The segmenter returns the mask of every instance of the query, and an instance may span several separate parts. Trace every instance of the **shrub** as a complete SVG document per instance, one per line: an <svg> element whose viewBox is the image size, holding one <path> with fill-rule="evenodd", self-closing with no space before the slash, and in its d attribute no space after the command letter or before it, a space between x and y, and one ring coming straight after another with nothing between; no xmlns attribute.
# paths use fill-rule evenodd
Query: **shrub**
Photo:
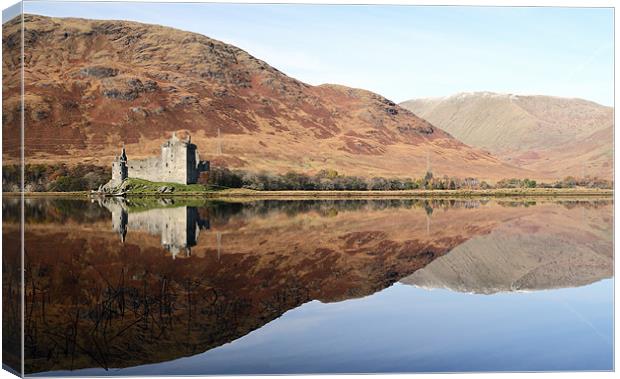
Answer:
<svg viewBox="0 0 620 379"><path fill-rule="evenodd" d="M26 191L84 191L96 189L102 184L106 183L111 177L110 169L106 167L91 165L80 164L73 166L62 164L45 165L43 164L27 164L24 168L24 186ZM19 190L20 180L20 170L18 165L7 165L3 167L3 191L15 191Z"/></svg>

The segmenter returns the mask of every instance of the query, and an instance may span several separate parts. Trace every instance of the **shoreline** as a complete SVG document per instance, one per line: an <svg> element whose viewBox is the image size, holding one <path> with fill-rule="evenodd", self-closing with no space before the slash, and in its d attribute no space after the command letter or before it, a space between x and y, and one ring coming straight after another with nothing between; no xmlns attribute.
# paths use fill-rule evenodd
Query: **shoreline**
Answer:
<svg viewBox="0 0 620 379"><path fill-rule="evenodd" d="M592 197L613 198L613 189L593 189L585 188L565 189L535 188L533 189L500 189L478 190L415 190L353 191L346 190L340 191L311 191L303 190L261 191L242 189L232 189L217 191L164 193L128 193L124 197L129 198L152 197L152 198L197 197L216 200L227 199L336 199L365 199L369 198L376 199L403 198L449 198L512 197L523 198L532 197L536 198L543 197ZM43 197L61 197L98 198L103 196L86 191L79 192L23 192L24 198ZM17 192L3 192L2 197L20 197L23 193Z"/></svg>

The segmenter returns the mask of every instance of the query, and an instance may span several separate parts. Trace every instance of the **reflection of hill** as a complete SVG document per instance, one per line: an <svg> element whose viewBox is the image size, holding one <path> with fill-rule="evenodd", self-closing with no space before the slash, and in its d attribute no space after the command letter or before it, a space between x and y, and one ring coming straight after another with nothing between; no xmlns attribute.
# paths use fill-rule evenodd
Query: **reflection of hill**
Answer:
<svg viewBox="0 0 620 379"><path fill-rule="evenodd" d="M122 367L165 361L202 352L238 338L278 317L288 310L315 299L329 302L370 295L409 275L474 237L489 234L504 223L553 210L567 217L581 214L581 206L571 209L554 205L539 205L531 207L510 207L474 202L399 201L264 202L245 204L212 204L197 209L201 218L209 220L212 229L201 231L190 257L171 261L158 236L145 231L129 229L124 245L110 225L110 215L87 222L67 217L63 223L41 217L26 230L26 370L31 372L99 366ZM52 202L36 205L46 213L55 211ZM91 213L97 205L84 203L82 211ZM610 206L601 205L604 214Z"/></svg>
<svg viewBox="0 0 620 379"><path fill-rule="evenodd" d="M574 209L537 207L536 212L508 221L486 235L477 236L458 246L449 253L408 277L400 282L427 288L445 288L456 291L490 294L498 292L526 290L537 290L580 286L613 276L612 205L599 209Z"/></svg>

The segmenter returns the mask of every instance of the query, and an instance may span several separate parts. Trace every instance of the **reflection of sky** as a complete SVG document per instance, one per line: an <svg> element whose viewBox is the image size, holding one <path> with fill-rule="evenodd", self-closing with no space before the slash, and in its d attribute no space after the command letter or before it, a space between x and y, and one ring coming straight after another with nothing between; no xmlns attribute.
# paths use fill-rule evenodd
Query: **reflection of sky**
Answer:
<svg viewBox="0 0 620 379"><path fill-rule="evenodd" d="M368 372L459 371L611 370L613 362L613 279L607 279L584 287L521 293L504 293L492 295L474 295L441 290L430 291L406 285L397 284L381 292L365 298L327 304L314 301L290 311L262 328L226 345L198 355L173 361L108 372L107 374L142 375L249 373ZM101 368L73 372L80 375L106 374Z"/></svg>

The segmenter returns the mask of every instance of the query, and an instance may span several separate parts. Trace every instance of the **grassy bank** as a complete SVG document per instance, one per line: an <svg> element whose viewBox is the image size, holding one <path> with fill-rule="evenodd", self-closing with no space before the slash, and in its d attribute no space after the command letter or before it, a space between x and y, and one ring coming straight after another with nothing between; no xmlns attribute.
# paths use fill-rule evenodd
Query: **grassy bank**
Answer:
<svg viewBox="0 0 620 379"><path fill-rule="evenodd" d="M200 185L191 185L187 186L165 183L153 183L156 187L139 184L126 187L126 197L202 197L213 199L301 199L308 198L312 199L321 198L329 199L336 198L404 198L417 197L440 198L510 197L613 197L613 189L568 188L563 189L547 188L465 190L403 190L395 191L391 190L379 191L374 190L360 191L261 191L246 189L208 189ZM90 196L90 192L27 192L24 196L49 196L86 197ZM163 193L158 190L163 186L175 187L172 193ZM6 193L2 196L19 196L19 193Z"/></svg>
<svg viewBox="0 0 620 379"><path fill-rule="evenodd" d="M417 197L438 198L463 198L486 197L613 197L613 190L597 189L584 189L577 188L573 189L498 189L476 190L406 190L394 191L390 190L382 191L258 191L242 189L231 189L204 194L211 198L276 198L280 199L313 198L407 198Z"/></svg>
<svg viewBox="0 0 620 379"><path fill-rule="evenodd" d="M124 192L128 194L153 195L160 195L164 194L168 195L173 194L202 193L209 192L209 190L206 186L199 184L190 184L188 185L175 183L161 182L153 182L141 179L129 178L124 181L118 188L118 192Z"/></svg>

